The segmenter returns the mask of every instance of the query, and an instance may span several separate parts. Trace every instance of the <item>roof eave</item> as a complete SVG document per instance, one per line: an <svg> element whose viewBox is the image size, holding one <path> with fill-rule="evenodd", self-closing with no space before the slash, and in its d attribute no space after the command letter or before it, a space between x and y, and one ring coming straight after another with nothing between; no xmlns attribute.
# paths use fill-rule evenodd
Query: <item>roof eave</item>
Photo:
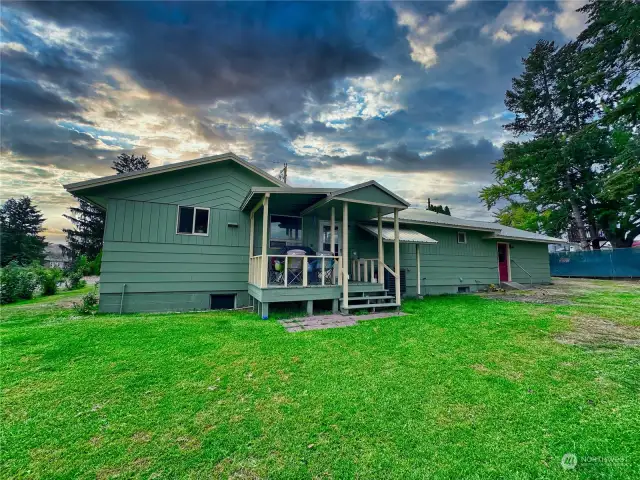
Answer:
<svg viewBox="0 0 640 480"><path fill-rule="evenodd" d="M136 179L179 170L231 160L235 162L278 186L279 187L290 188L288 185L230 152L220 155L205 157L198 159L167 165L152 167L142 171L107 176L63 185L66 190L71 193L89 188L93 188L118 183L132 179Z"/></svg>
<svg viewBox="0 0 640 480"><path fill-rule="evenodd" d="M422 225L429 226L454 229L487 232L492 233L501 231L499 228L490 228L470 226L458 225L447 224L417 220L410 220L399 218L399 223ZM383 217L383 221L393 222L393 218Z"/></svg>
<svg viewBox="0 0 640 480"><path fill-rule="evenodd" d="M571 242L561 239L549 238L545 239L539 238L517 237L513 236L495 235L490 236L484 238L486 239L507 240L530 242L549 244L566 244Z"/></svg>

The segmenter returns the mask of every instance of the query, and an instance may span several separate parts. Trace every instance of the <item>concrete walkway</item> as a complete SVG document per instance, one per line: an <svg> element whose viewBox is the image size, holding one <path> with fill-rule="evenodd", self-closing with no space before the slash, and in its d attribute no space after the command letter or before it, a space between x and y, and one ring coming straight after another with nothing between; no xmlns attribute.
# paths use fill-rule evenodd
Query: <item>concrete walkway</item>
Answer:
<svg viewBox="0 0 640 480"><path fill-rule="evenodd" d="M335 314L316 316L303 317L290 319L278 320L288 332L295 332L345 327L357 325L359 321L400 316L408 315L402 312L385 312L383 313L377 313L362 315L347 315Z"/></svg>

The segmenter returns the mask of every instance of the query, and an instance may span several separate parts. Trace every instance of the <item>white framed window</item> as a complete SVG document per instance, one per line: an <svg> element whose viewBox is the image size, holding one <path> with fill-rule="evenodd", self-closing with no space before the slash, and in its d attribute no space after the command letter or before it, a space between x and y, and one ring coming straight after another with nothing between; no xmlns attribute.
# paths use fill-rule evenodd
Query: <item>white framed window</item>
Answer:
<svg viewBox="0 0 640 480"><path fill-rule="evenodd" d="M467 242L467 236L466 232L457 232L457 243L460 244L466 244Z"/></svg>
<svg viewBox="0 0 640 480"><path fill-rule="evenodd" d="M273 214L270 217L270 231L269 244L270 248L277 248L299 246L303 246L302 225L302 217Z"/></svg>
<svg viewBox="0 0 640 480"><path fill-rule="evenodd" d="M177 225L176 234L191 235L208 236L209 226L210 209L203 207L178 206L177 219Z"/></svg>
<svg viewBox="0 0 640 480"><path fill-rule="evenodd" d="M319 223L319 242L318 240L319 249L323 251L331 251L331 230L330 221L321 220ZM334 226L336 245L336 254L341 251L341 243L342 239L341 230L341 225L336 222Z"/></svg>

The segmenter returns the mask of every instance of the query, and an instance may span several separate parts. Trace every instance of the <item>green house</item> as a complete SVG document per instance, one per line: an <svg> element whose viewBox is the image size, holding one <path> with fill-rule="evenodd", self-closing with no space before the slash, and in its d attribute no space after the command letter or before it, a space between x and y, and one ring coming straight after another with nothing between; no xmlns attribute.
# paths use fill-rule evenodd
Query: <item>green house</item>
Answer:
<svg viewBox="0 0 640 480"><path fill-rule="evenodd" d="M66 190L107 210L100 284L100 312L141 312L180 311L252 307L266 319L270 303L305 302L310 313L316 302L323 302L335 310L398 308L403 297L471 292L504 282L543 284L550 282L548 244L564 241L492 223L461 219L410 207L409 203L373 180L346 188L294 188L282 182L231 153L66 185Z"/></svg>

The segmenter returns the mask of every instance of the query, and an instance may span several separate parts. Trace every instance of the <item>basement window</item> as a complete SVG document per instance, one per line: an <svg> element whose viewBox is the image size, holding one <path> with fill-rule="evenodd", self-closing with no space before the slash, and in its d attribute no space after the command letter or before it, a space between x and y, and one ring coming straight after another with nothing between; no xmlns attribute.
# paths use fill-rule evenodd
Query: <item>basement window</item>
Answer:
<svg viewBox="0 0 640 480"><path fill-rule="evenodd" d="M209 216L209 208L179 206L178 210L177 233L179 234L208 236Z"/></svg>
<svg viewBox="0 0 640 480"><path fill-rule="evenodd" d="M459 286L457 290L459 294L460 293L470 293L470 287L468 286Z"/></svg>
<svg viewBox="0 0 640 480"><path fill-rule="evenodd" d="M235 294L210 294L210 310L230 310L235 308Z"/></svg>
<svg viewBox="0 0 640 480"><path fill-rule="evenodd" d="M458 232L457 235L457 243L460 244L466 244L467 242L467 237L466 232Z"/></svg>

